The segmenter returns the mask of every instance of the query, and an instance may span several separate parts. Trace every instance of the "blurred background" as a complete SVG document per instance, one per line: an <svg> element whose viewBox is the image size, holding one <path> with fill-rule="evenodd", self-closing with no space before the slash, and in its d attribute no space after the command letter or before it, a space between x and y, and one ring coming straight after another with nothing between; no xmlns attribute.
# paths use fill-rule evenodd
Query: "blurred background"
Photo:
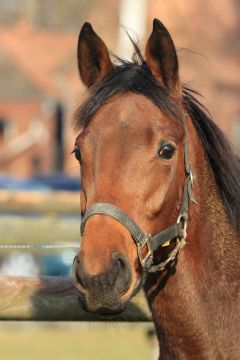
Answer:
<svg viewBox="0 0 240 360"><path fill-rule="evenodd" d="M240 56L239 38L240 32L240 4L238 0L200 1L158 0L0 0L0 218L0 244L79 244L79 196L80 182L78 164L71 153L76 135L71 128L71 114L85 92L77 72L76 48L79 31L85 21L91 22L95 30L104 40L111 52L126 58L131 58L132 48L124 30L125 26L133 37L139 40L143 50L152 28L152 20L156 17L162 21L171 33L178 51L182 82L202 94L201 101L209 110L214 120L227 136L236 152L240 152L240 76L239 72ZM0 323L0 354L3 359L50 359L54 355L61 359L123 359L156 359L153 333L150 325L102 325L67 324L63 326L50 323L46 326ZM0 250L0 275L70 275L74 251L69 249L64 251L20 251ZM16 346L12 347L13 335Z"/></svg>

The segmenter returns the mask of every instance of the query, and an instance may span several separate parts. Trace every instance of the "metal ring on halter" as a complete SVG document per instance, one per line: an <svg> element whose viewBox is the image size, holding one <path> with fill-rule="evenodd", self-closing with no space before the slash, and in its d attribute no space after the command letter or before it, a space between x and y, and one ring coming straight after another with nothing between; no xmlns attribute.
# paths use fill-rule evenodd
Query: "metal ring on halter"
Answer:
<svg viewBox="0 0 240 360"><path fill-rule="evenodd" d="M180 215L179 215L177 220L177 224L181 224L182 225L181 229L181 233L180 235L181 239L185 239L187 234L188 220L188 216L185 212L185 214L180 213Z"/></svg>

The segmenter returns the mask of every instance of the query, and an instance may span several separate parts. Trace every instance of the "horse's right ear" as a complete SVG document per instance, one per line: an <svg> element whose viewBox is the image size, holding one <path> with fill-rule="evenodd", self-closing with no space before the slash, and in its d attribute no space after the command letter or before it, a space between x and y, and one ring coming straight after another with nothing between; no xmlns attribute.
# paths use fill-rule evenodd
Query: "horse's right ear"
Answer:
<svg viewBox="0 0 240 360"><path fill-rule="evenodd" d="M178 60L174 44L170 35L168 31L162 23L158 19L154 19L153 24L153 30L151 35L148 41L146 49L146 59L147 63L151 70L154 77L161 82L168 88L172 90L177 90L179 85L178 68Z"/></svg>
<svg viewBox="0 0 240 360"><path fill-rule="evenodd" d="M82 28L79 35L77 51L78 65L80 76L84 84L89 87L104 78L113 68L110 58L109 53L106 46L102 40L94 31L90 23L85 23Z"/></svg>

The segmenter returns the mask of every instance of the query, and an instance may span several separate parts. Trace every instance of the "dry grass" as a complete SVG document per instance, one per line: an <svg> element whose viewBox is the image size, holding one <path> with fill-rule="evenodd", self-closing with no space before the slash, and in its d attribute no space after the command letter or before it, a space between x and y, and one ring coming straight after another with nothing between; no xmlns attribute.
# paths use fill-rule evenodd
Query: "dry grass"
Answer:
<svg viewBox="0 0 240 360"><path fill-rule="evenodd" d="M22 327L2 329L0 332L0 358L4 360L50 360L54 359L61 360L136 360L151 360L154 351L153 346L146 335L149 325L108 324L88 324L83 327L81 324L76 324L72 327L67 324L60 327L53 325L53 328L49 327L40 328Z"/></svg>

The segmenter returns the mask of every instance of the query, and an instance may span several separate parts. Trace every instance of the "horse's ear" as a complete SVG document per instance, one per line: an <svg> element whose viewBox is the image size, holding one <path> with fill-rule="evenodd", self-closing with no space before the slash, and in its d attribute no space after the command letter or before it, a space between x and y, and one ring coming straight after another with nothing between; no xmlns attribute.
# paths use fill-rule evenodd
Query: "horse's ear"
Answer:
<svg viewBox="0 0 240 360"><path fill-rule="evenodd" d="M151 70L154 77L161 82L167 87L172 90L177 90L179 85L178 70L178 61L176 52L174 44L170 35L168 31L162 23L158 19L154 19L153 24L153 30L147 43L146 52L146 61L148 65Z"/></svg>
<svg viewBox="0 0 240 360"><path fill-rule="evenodd" d="M78 65L80 75L82 80L84 84L88 87L99 81L105 77L113 68L110 58L109 53L106 46L102 40L94 31L90 23L85 23L82 28L79 35L77 51Z"/></svg>

